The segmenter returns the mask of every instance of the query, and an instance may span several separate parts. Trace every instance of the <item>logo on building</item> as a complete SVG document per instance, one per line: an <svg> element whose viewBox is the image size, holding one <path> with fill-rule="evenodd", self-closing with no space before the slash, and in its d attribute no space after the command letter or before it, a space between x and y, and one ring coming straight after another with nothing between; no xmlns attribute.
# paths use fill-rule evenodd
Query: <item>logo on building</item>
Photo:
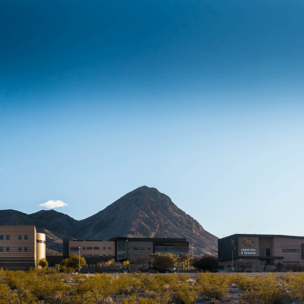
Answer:
<svg viewBox="0 0 304 304"><path fill-rule="evenodd" d="M235 247L235 243L234 239L231 239L231 247Z"/></svg>
<svg viewBox="0 0 304 304"><path fill-rule="evenodd" d="M254 242L252 238L244 238L246 237L242 238L243 240L244 247L253 247L255 246Z"/></svg>

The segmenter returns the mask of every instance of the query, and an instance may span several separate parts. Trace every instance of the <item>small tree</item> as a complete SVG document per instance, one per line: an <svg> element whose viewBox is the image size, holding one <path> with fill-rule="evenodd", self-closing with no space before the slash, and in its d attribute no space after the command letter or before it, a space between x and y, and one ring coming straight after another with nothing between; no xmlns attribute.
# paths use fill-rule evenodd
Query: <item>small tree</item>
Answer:
<svg viewBox="0 0 304 304"><path fill-rule="evenodd" d="M199 260L197 260L193 262L193 266L203 271L217 271L219 267L218 257L214 256L204 256Z"/></svg>
<svg viewBox="0 0 304 304"><path fill-rule="evenodd" d="M75 255L73 255L69 258L65 258L67 259L62 260L60 264L62 268L64 267L78 269L79 267L79 256ZM86 259L85 261L84 257L80 257L80 267L86 265Z"/></svg>
<svg viewBox="0 0 304 304"><path fill-rule="evenodd" d="M165 271L174 267L176 263L176 256L172 254L168 253L166 254L153 254L152 257L151 264L159 270L161 271Z"/></svg>
<svg viewBox="0 0 304 304"><path fill-rule="evenodd" d="M123 267L128 267L130 264L128 260L127 260L123 262Z"/></svg>
<svg viewBox="0 0 304 304"><path fill-rule="evenodd" d="M48 267L48 263L46 259L44 258L43 258L39 260L38 265L39 266L41 266L43 268L47 268Z"/></svg>
<svg viewBox="0 0 304 304"><path fill-rule="evenodd" d="M181 254L178 258L178 263L182 264L183 268L183 270L185 265L187 265L188 267L191 258L190 254Z"/></svg>

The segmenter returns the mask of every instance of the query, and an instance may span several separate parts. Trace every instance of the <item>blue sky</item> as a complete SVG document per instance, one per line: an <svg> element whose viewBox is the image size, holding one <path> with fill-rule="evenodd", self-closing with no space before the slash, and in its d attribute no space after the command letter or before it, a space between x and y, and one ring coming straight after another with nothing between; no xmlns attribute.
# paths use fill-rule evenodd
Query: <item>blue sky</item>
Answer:
<svg viewBox="0 0 304 304"><path fill-rule="evenodd" d="M17 209L28 214L40 210L39 205L51 200L61 200L69 206L55 209L80 220L99 211L126 193L142 185L153 187L170 196L179 207L199 221L205 229L219 237L235 233L269 233L303 235L302 219L304 191L304 141L304 87L304 25L303 20L304 2L299 0L251 1L212 0L208 1L157 1L101 1L30 1L2 0L0 7L0 209Z"/></svg>

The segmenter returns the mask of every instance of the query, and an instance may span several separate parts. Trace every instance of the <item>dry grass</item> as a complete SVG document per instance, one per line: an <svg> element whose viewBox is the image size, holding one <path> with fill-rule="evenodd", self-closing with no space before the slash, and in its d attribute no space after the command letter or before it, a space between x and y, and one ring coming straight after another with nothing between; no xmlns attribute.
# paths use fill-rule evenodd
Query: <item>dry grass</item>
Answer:
<svg viewBox="0 0 304 304"><path fill-rule="evenodd" d="M148 304L183 303L187 304L194 303L257 303L261 304L276 303L304 303L304 274L262 275L248 276L240 274L222 274L200 273L195 278L191 278L186 274L129 274L113 275L107 274L87 275L61 274L55 271L43 270L36 270L27 272L19 271L6 271L0 270L0 303L59 303L97 303Z"/></svg>

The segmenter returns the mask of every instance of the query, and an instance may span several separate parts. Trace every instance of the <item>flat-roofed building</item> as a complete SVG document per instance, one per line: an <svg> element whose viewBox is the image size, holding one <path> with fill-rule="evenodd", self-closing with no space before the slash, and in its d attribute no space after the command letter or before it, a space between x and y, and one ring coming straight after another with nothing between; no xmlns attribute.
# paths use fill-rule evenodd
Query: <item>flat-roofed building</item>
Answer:
<svg viewBox="0 0 304 304"><path fill-rule="evenodd" d="M226 267L232 267L232 261L236 262L257 262L261 265L275 265L280 262L284 265L299 265L304 266L304 237L300 236L274 235L252 234L234 234L218 240L218 254L220 263Z"/></svg>
<svg viewBox="0 0 304 304"><path fill-rule="evenodd" d="M29 267L36 268L38 261L42 258L46 258L46 238L45 234L41 233L37 233L35 226L29 226L0 226L0 268L9 269L19 270L28 269Z"/></svg>
<svg viewBox="0 0 304 304"><path fill-rule="evenodd" d="M63 242L63 256L68 257L73 254L80 255L86 258L99 258L96 262L113 258L119 261L128 260L132 263L137 263L148 262L152 259L151 254L155 253L166 254L164 253L181 254L189 254L189 242L187 242L185 238L139 238L117 237L107 241L97 240L73 240L66 238Z"/></svg>
<svg viewBox="0 0 304 304"><path fill-rule="evenodd" d="M82 256L86 258L105 258L103 259L115 258L115 242L111 241L91 240L69 240L68 243L68 253L64 252L64 256L69 256L73 255L73 254Z"/></svg>
<svg viewBox="0 0 304 304"><path fill-rule="evenodd" d="M135 238L121 237L117 237L110 240L117 242L116 243L116 260L122 260L126 259L130 261L130 263L135 263L148 262L152 259L151 254L155 253L166 254L164 253L181 254L189 254L189 242L184 238Z"/></svg>

